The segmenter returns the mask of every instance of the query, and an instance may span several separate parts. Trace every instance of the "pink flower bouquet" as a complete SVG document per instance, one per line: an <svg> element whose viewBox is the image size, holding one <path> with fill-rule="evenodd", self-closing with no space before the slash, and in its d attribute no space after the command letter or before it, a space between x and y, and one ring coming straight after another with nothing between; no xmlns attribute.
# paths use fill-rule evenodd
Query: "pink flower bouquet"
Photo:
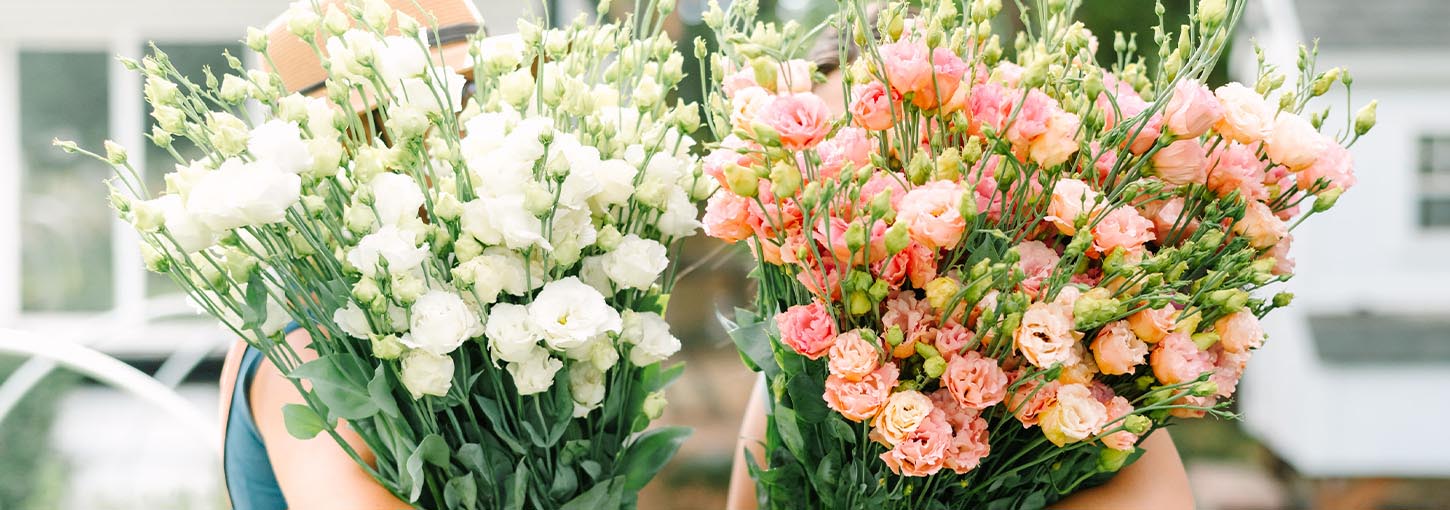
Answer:
<svg viewBox="0 0 1450 510"><path fill-rule="evenodd" d="M703 164L723 188L710 199L703 224L711 236L748 246L758 262L758 312L740 311L730 325L744 359L768 379L771 404L764 465L751 465L763 504L776 508L1041 508L1085 486L1100 483L1141 454L1140 439L1176 419L1231 415L1226 409L1251 353L1265 340L1259 319L1292 299L1286 292L1263 298L1254 292L1291 277L1292 226L1329 208L1355 181L1347 147L1373 126L1373 102L1334 135L1322 134L1323 114L1300 116L1309 100L1351 80L1345 70L1314 71L1314 53L1306 50L1291 77L1261 62L1256 84L1205 85L1245 4L1237 0L1203 0L1177 37L1157 29L1158 61L1150 67L1121 33L1115 40L1116 64L1099 67L1096 37L1072 19L1077 2L1045 2L1006 60L991 24L1000 0L931 3L918 14L897 3L870 17L861 2L846 2L831 22L842 32L841 55L860 55L843 69L846 104L829 105L805 85L813 65L795 57L806 35L797 27L755 23L751 1L705 15L722 44L710 66L724 81L711 88L709 123L721 138Z"/></svg>

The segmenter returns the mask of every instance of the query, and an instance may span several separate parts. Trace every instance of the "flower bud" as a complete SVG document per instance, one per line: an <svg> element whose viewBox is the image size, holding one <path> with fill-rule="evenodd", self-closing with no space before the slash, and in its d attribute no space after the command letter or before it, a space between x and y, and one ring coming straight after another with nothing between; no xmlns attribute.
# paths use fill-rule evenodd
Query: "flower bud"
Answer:
<svg viewBox="0 0 1450 510"><path fill-rule="evenodd" d="M1355 116L1354 123L1355 132L1357 136L1361 136L1370 131L1376 125L1377 108L1378 100L1372 100L1358 111Z"/></svg>
<svg viewBox="0 0 1450 510"><path fill-rule="evenodd" d="M623 239L622 234L613 224L602 226L599 230L595 244L605 251L612 251L618 246Z"/></svg>
<svg viewBox="0 0 1450 510"><path fill-rule="evenodd" d="M751 60L750 64L756 83L767 91L776 92L778 76L777 63L769 57L761 56Z"/></svg>
<svg viewBox="0 0 1450 510"><path fill-rule="evenodd" d="M1272 305L1277 308L1288 306L1292 301L1294 297L1294 294L1289 292L1281 292L1274 295L1272 299Z"/></svg>
<svg viewBox="0 0 1450 510"><path fill-rule="evenodd" d="M352 297L361 304L369 305L383 298L380 287L372 278L362 278L352 286Z"/></svg>
<svg viewBox="0 0 1450 510"><path fill-rule="evenodd" d="M397 273L392 275L392 280L390 283L391 297L395 300L406 305L410 305L418 299L427 289L424 281L420 278L407 273Z"/></svg>
<svg viewBox="0 0 1450 510"><path fill-rule="evenodd" d="M105 151L105 157L107 161L113 165L122 165L127 161L128 157L126 149L119 144L111 140L106 140L103 144Z"/></svg>
<svg viewBox="0 0 1450 510"><path fill-rule="evenodd" d="M1330 188L1318 194L1313 204L1312 210L1317 213L1326 211L1333 207L1337 202L1344 190L1336 187Z"/></svg>
<svg viewBox="0 0 1450 510"><path fill-rule="evenodd" d="M657 391L647 395L642 404L642 410L645 416L650 420L658 419L662 414L667 402L663 392Z"/></svg>
<svg viewBox="0 0 1450 510"><path fill-rule="evenodd" d="M942 376L945 371L947 364L945 359L939 355L932 357L927 357L922 366L923 373L930 379L936 379ZM923 347L930 349L935 353L935 350L926 344L920 342L916 344L919 350Z"/></svg>
<svg viewBox="0 0 1450 510"><path fill-rule="evenodd" d="M1200 350L1206 350L1210 348L1220 340L1220 336L1216 333L1212 332L1203 332L1191 335L1191 339Z"/></svg>
<svg viewBox="0 0 1450 510"><path fill-rule="evenodd" d="M1227 4L1226 0L1200 0L1198 4L1197 13L1198 21L1205 26L1217 26L1225 21L1227 13Z"/></svg>
<svg viewBox="0 0 1450 510"><path fill-rule="evenodd" d="M266 33L255 27L247 27L245 41L246 46L255 52L262 53L266 51L268 44L268 37Z"/></svg>
<svg viewBox="0 0 1450 510"><path fill-rule="evenodd" d="M895 211L891 203L892 193L892 189L888 188L878 193L870 200L870 211L873 218L894 219L895 215Z"/></svg>
<svg viewBox="0 0 1450 510"><path fill-rule="evenodd" d="M1121 309L1121 302L1112 296L1112 291L1102 287L1096 287L1083 294L1074 304L1073 311L1076 330L1084 331L1097 328L1119 317Z"/></svg>
<svg viewBox="0 0 1450 510"><path fill-rule="evenodd" d="M904 340L904 333L899 325L892 325L886 332L884 336L888 344L893 347L900 345Z"/></svg>
<svg viewBox="0 0 1450 510"><path fill-rule="evenodd" d="M758 178L752 170L739 164L731 163L726 167L724 171L728 188L734 193L743 197L753 198L757 196L758 190Z"/></svg>
<svg viewBox="0 0 1450 510"><path fill-rule="evenodd" d="M878 303L884 300L890 293L890 285L886 280L878 279L867 289L867 295L873 303Z"/></svg>
<svg viewBox="0 0 1450 510"><path fill-rule="evenodd" d="M960 283L952 278L943 276L932 280L925 285L926 295L931 306L938 311L945 310L952 300L960 293L961 287Z"/></svg>
<svg viewBox="0 0 1450 510"><path fill-rule="evenodd" d="M474 258L480 255L485 248L471 236L466 235L461 237L454 242L454 254L460 262L465 262Z"/></svg>
<svg viewBox="0 0 1450 510"><path fill-rule="evenodd" d="M873 308L873 304L869 298L865 291L854 291L849 294L847 301L848 312L853 315L862 315L870 312Z"/></svg>
<svg viewBox="0 0 1450 510"><path fill-rule="evenodd" d="M935 166L929 155L925 151L921 151L914 154L907 165L906 171L908 178L913 185L922 185L930 179Z"/></svg>
<svg viewBox="0 0 1450 510"><path fill-rule="evenodd" d="M348 30L351 26L351 19L339 9L335 3L328 6L322 19L322 27L329 33L334 36L340 36Z"/></svg>
<svg viewBox="0 0 1450 510"><path fill-rule="evenodd" d="M801 189L802 178L800 171L792 164L782 161L771 167L769 175L772 185L770 193L779 199L793 196Z"/></svg>
<svg viewBox="0 0 1450 510"><path fill-rule="evenodd" d="M375 334L370 336L370 342L373 354L377 359L390 360L398 358L404 352L405 347L396 335L379 335Z"/></svg>
<svg viewBox="0 0 1450 510"><path fill-rule="evenodd" d="M890 255L894 255L906 248L910 241L909 230L906 224L901 222L896 222L887 231L884 238L886 249Z"/></svg>
<svg viewBox="0 0 1450 510"><path fill-rule="evenodd" d="M1124 451L1111 448L1101 448L1098 453L1096 464L1098 471L1104 473L1111 473L1116 472L1122 468L1128 459L1136 450L1136 448Z"/></svg>
<svg viewBox="0 0 1450 510"><path fill-rule="evenodd" d="M1191 391L1193 396L1202 397L1207 397L1215 395L1218 391L1218 386L1213 380L1206 380L1194 384Z"/></svg>

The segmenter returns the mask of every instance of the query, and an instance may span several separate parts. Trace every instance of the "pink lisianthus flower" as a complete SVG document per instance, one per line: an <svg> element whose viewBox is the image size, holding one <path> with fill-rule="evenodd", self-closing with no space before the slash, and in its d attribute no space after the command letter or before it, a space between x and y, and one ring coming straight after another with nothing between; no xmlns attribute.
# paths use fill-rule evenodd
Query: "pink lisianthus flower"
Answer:
<svg viewBox="0 0 1450 510"><path fill-rule="evenodd" d="M1243 310L1219 318L1214 324L1214 331L1218 334L1220 339L1218 344L1226 351L1233 353L1243 353L1261 346L1266 336L1257 317L1251 311Z"/></svg>
<svg viewBox="0 0 1450 510"><path fill-rule="evenodd" d="M894 326L900 328L903 334L903 341L892 350L893 357L904 358L915 355L915 343L920 342L931 344L936 337L936 314L927 300L916 298L914 291L902 291L888 298L885 304L886 311L882 315L883 334Z"/></svg>
<svg viewBox="0 0 1450 510"><path fill-rule="evenodd" d="M1207 159L1205 149L1197 140L1188 139L1176 141L1162 148L1151 157L1154 175L1171 186L1181 186L1194 183L1202 183L1206 181L1207 175L1206 163Z"/></svg>
<svg viewBox="0 0 1450 510"><path fill-rule="evenodd" d="M858 85L853 88L853 98L849 106L849 110L855 123L866 129L876 131L890 129L900 114L900 96L895 94L879 81L873 81L863 85Z"/></svg>
<svg viewBox="0 0 1450 510"><path fill-rule="evenodd" d="M1272 258L1275 262L1275 264L1271 271L1273 275L1285 275L1293 273L1295 266L1295 261L1290 255L1290 250L1293 239L1293 234L1287 234L1277 243L1271 248L1265 252L1264 257Z"/></svg>
<svg viewBox="0 0 1450 510"><path fill-rule="evenodd" d="M1118 248L1122 248L1126 253L1140 253L1144 244L1154 239L1154 224L1139 214L1136 209L1126 206L1121 206L1109 212L1092 228L1093 238L1093 247L1098 253L1107 254Z"/></svg>
<svg viewBox="0 0 1450 510"><path fill-rule="evenodd" d="M948 181L933 181L908 191L898 212L897 222L906 222L913 239L931 249L953 249L960 241L966 224L960 209L963 190L959 183Z"/></svg>
<svg viewBox="0 0 1450 510"><path fill-rule="evenodd" d="M1056 381L1044 383L1039 379L1033 379L1019 385L1009 395L1006 402L1007 407L1021 423L1026 428L1037 425L1043 411L1057 403L1056 393L1061 384Z"/></svg>
<svg viewBox="0 0 1450 510"><path fill-rule="evenodd" d="M939 390L930 395L935 406L944 413L947 422L953 430L952 442L948 447L944 467L960 474L968 473L979 464L981 459L990 454L990 444L988 438L988 422L975 410L961 407L945 390Z"/></svg>
<svg viewBox="0 0 1450 510"><path fill-rule="evenodd" d="M854 330L839 334L828 352L829 357L828 368L831 375L853 382L859 382L878 368L880 357L879 347L863 339L858 331Z"/></svg>
<svg viewBox="0 0 1450 510"><path fill-rule="evenodd" d="M732 193L720 192L715 194L708 201L702 223L706 234L730 244L749 238L754 232L749 223L750 200Z"/></svg>
<svg viewBox="0 0 1450 510"><path fill-rule="evenodd" d="M905 390L892 393L881 410L872 420L871 424L873 428L870 434L872 439L888 446L896 446L910 437L935 409L929 397L919 391Z"/></svg>
<svg viewBox="0 0 1450 510"><path fill-rule="evenodd" d="M1223 197L1233 191L1239 191L1243 198L1262 201L1269 198L1268 188L1263 183L1266 163L1260 161L1251 147L1231 142L1214 151L1207 159L1207 186Z"/></svg>
<svg viewBox="0 0 1450 510"><path fill-rule="evenodd" d="M813 148L829 134L833 115L824 100L814 94L808 92L779 96L773 99L758 115L757 119L776 131L780 138L782 146L788 150L797 151Z"/></svg>
<svg viewBox="0 0 1450 510"><path fill-rule="evenodd" d="M1034 240L1021 243L1016 248L1020 257L1017 266L1027 276L1018 286L1031 297L1036 298L1039 294L1041 284L1051 273L1059 262L1060 256L1056 251L1039 241Z"/></svg>
<svg viewBox="0 0 1450 510"><path fill-rule="evenodd" d="M731 124L735 129L751 133L755 122L768 107L775 102L777 96L758 86L752 86L737 91L730 100L731 109L730 114Z"/></svg>
<svg viewBox="0 0 1450 510"><path fill-rule="evenodd" d="M853 382L834 375L826 377L824 398L827 406L854 422L862 422L870 420L877 415L890 397L892 388L896 385L899 371L895 364L886 363L859 381Z"/></svg>
<svg viewBox="0 0 1450 510"><path fill-rule="evenodd" d="M1289 112L1280 112L1274 121L1272 130L1265 142L1266 153L1272 161L1284 165L1295 172L1311 166L1319 156L1331 143L1328 138L1321 134L1304 118Z"/></svg>
<svg viewBox="0 0 1450 510"><path fill-rule="evenodd" d="M1067 161L1080 148L1076 136L1080 126L1080 120L1077 115L1055 108L1047 120L1046 130L1043 134L1032 141L1028 147L1029 157L1043 167L1051 167L1059 165Z"/></svg>
<svg viewBox="0 0 1450 510"><path fill-rule="evenodd" d="M1214 358L1214 371L1209 380L1215 383L1217 387L1217 396L1226 398L1230 397L1235 393L1237 385L1246 369L1247 363L1251 356L1251 352L1231 352L1224 350L1221 346L1216 344L1210 351Z"/></svg>
<svg viewBox="0 0 1450 510"><path fill-rule="evenodd" d="M1031 89L1017 109L1006 131L1006 138L1016 147L1027 147L1032 141L1046 133L1048 129L1048 123L1054 112L1059 109L1055 101L1038 89Z"/></svg>
<svg viewBox="0 0 1450 510"><path fill-rule="evenodd" d="M835 136L821 143L816 149L821 159L821 163L817 168L818 173L815 177L819 180L835 179L847 162L855 168L863 168L869 164L872 150L872 143L868 138L865 130L855 127L844 127L837 132Z"/></svg>
<svg viewBox="0 0 1450 510"><path fill-rule="evenodd" d="M1123 122L1132 121L1148 108L1149 104L1129 87L1123 84L1114 95L1110 96L1111 90L1103 92L1097 100L1096 107L1104 113L1105 129L1113 129ZM1161 135L1163 127L1163 120L1161 112L1150 117L1145 123L1140 120L1134 121L1132 125L1126 128L1126 134L1132 138L1126 143L1131 153L1140 155L1149 150Z"/></svg>
<svg viewBox="0 0 1450 510"><path fill-rule="evenodd" d="M935 259L935 252L913 241L900 252L872 264L872 271L877 277L886 281L894 289L899 288L904 283L908 281L916 288L922 288L928 282L936 277L937 269Z"/></svg>
<svg viewBox="0 0 1450 510"><path fill-rule="evenodd" d="M1234 224L1232 228L1233 232L1248 239L1251 246L1261 249L1271 248L1288 235L1288 228L1284 221L1277 217L1269 207L1262 202L1249 201L1243 218Z"/></svg>
<svg viewBox="0 0 1450 510"><path fill-rule="evenodd" d="M989 82L973 86L967 101L967 108L970 114L971 121L970 132L975 135L981 135L984 127L988 127L1000 133L1012 109L1014 99L1007 89L997 84Z"/></svg>
<svg viewBox="0 0 1450 510"><path fill-rule="evenodd" d="M1125 397L1113 395L1105 403L1109 424L1105 427L1110 430L1122 426L1122 421L1113 422L1130 414L1135 409ZM1121 451L1130 451L1134 449L1140 436L1126 430L1120 430L1099 437L1100 441L1108 448Z"/></svg>
<svg viewBox="0 0 1450 510"><path fill-rule="evenodd" d="M934 346L944 359L950 361L961 355L961 349L971 343L975 337L975 333L958 322L953 321L948 323L940 328L935 339Z"/></svg>
<svg viewBox="0 0 1450 510"><path fill-rule="evenodd" d="M1044 434L1051 442L1060 447L1070 443L1084 440L1099 433L1108 420L1107 410L1105 405L1097 400L1087 386L1082 384L1064 384L1056 391L1056 403L1041 413L1039 424Z"/></svg>
<svg viewBox="0 0 1450 510"><path fill-rule="evenodd" d="M941 378L942 387L949 391L959 405L964 407L979 410L983 409L1002 401L1006 395L1007 376L995 359L984 357L976 351L969 352L952 358Z"/></svg>
<svg viewBox="0 0 1450 510"><path fill-rule="evenodd" d="M1078 216L1093 209L1098 199L1098 193L1091 188L1087 183L1077 179L1061 179L1054 184L1047 210L1047 216L1043 219L1053 224L1059 232L1065 235L1074 235L1076 231L1075 223Z"/></svg>
<svg viewBox="0 0 1450 510"><path fill-rule="evenodd" d="M1038 302L1031 304L1023 315L1020 325L1015 333L1016 347L1032 365L1042 368L1048 368L1057 363L1071 365L1078 361L1073 347L1083 336L1074 329L1073 300L1064 300L1074 293L1062 292L1053 302Z"/></svg>
<svg viewBox="0 0 1450 510"><path fill-rule="evenodd" d="M1182 138L1196 138L1204 134L1223 117L1222 109L1213 93L1200 82L1190 79L1185 79L1178 82L1164 112L1166 126L1172 135Z"/></svg>
<svg viewBox="0 0 1450 510"><path fill-rule="evenodd" d="M1139 338L1148 343L1158 343L1175 330L1175 319L1176 309L1171 305L1167 305L1161 308L1140 310L1131 315L1126 319L1131 330Z"/></svg>
<svg viewBox="0 0 1450 510"><path fill-rule="evenodd" d="M782 337L782 342L789 346L796 352L811 359L818 359L826 353L834 343L836 338L835 326L833 320L825 306L819 302L813 302L808 305L795 305L776 316L776 323Z"/></svg>
<svg viewBox="0 0 1450 510"><path fill-rule="evenodd" d="M1162 384L1178 384L1194 380L1204 373L1213 370L1213 363L1208 353L1200 350L1186 333L1173 333L1168 335L1154 347L1150 356L1150 362L1155 376Z"/></svg>
<svg viewBox="0 0 1450 510"><path fill-rule="evenodd" d="M895 444L895 447L879 456L896 475L919 477L930 476L943 468L946 461L947 451L953 440L952 430L941 411L933 409L911 433Z"/></svg>
<svg viewBox="0 0 1450 510"><path fill-rule="evenodd" d="M1310 165L1296 174L1297 179L1300 189L1310 190L1318 179L1326 179L1329 183L1329 187L1341 190L1347 190L1357 184L1357 179L1353 171L1353 159L1350 151L1336 143L1329 142L1326 149L1320 153L1317 159Z"/></svg>
<svg viewBox="0 0 1450 510"><path fill-rule="evenodd" d="M1148 351L1148 345L1135 335L1127 321L1119 320L1108 324L1100 330L1091 345L1092 354L1099 370L1106 375L1118 375L1131 373L1140 365L1144 364Z"/></svg>
<svg viewBox="0 0 1450 510"><path fill-rule="evenodd" d="M1148 216L1153 223L1155 241L1161 244L1169 243L1170 235L1177 231L1176 237L1171 240L1180 242L1193 234L1197 229L1200 222L1196 219L1183 219L1185 200L1180 197L1175 197L1155 205Z"/></svg>
<svg viewBox="0 0 1450 510"><path fill-rule="evenodd" d="M1274 111L1262 95L1236 82L1217 88L1215 94L1222 108L1223 117L1214 125L1214 130L1228 139L1247 145L1258 143L1268 137L1274 121Z"/></svg>
<svg viewBox="0 0 1450 510"><path fill-rule="evenodd" d="M929 60L929 50L924 41L903 39L878 46L887 81L893 91L901 96L931 87L932 64Z"/></svg>
<svg viewBox="0 0 1450 510"><path fill-rule="evenodd" d="M924 84L919 88L914 90L913 102L916 106L925 110L936 108L942 103L952 99L962 84L962 78L967 68L965 62L948 48L940 47L934 49L931 56L932 61L930 74Z"/></svg>

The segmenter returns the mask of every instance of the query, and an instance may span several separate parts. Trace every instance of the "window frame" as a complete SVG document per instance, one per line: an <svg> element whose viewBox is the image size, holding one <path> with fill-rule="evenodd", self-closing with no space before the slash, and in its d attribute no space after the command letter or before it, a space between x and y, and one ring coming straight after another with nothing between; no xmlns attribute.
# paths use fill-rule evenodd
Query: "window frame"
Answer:
<svg viewBox="0 0 1450 510"><path fill-rule="evenodd" d="M1450 208L1450 131L1421 132L1416 138L1414 154L1415 159L1416 201L1416 222L1419 229L1436 232L1450 232L1450 220L1443 222L1432 221L1430 210L1432 202L1441 207Z"/></svg>

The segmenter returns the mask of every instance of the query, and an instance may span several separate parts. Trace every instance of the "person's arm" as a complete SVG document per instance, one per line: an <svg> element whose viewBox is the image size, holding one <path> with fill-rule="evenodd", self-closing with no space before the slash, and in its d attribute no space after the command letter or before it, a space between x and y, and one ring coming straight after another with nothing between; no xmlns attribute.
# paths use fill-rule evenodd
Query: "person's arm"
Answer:
<svg viewBox="0 0 1450 510"><path fill-rule="evenodd" d="M1050 507L1057 510L1193 510L1194 502L1187 475L1174 443L1166 430L1160 429L1144 440L1140 446L1146 452L1135 462L1125 467L1104 485L1079 491Z"/></svg>
<svg viewBox="0 0 1450 510"><path fill-rule="evenodd" d="M735 451L727 501L727 510L754 510L758 507L754 481L749 474L744 452L748 449L758 466L764 464L763 444L766 434L766 426L763 378L757 378L745 410Z"/></svg>
<svg viewBox="0 0 1450 510"><path fill-rule="evenodd" d="M1144 440L1141 446L1146 451L1137 461L1123 468L1117 475L1104 485L1080 491L1051 506L1056 510L1193 510L1194 503L1186 472L1171 438L1166 430L1159 430ZM743 418L730 481L727 510L755 510L757 506L754 483L745 465L744 452L747 448L758 462L763 462L762 442L765 436L765 414L761 382L757 381Z"/></svg>
<svg viewBox="0 0 1450 510"><path fill-rule="evenodd" d="M249 395L257 427L263 439L279 485L290 510L317 510L343 508L363 510L399 510L413 507L393 496L372 478L327 434L323 433L309 440L300 440L290 435L285 428L282 412L283 405L303 402L301 395L273 364L265 362L258 367ZM342 422L338 432L366 462L375 464L375 457L359 436ZM306 331L299 330L287 336L287 340L305 362L316 358L316 352L306 347L309 341Z"/></svg>

